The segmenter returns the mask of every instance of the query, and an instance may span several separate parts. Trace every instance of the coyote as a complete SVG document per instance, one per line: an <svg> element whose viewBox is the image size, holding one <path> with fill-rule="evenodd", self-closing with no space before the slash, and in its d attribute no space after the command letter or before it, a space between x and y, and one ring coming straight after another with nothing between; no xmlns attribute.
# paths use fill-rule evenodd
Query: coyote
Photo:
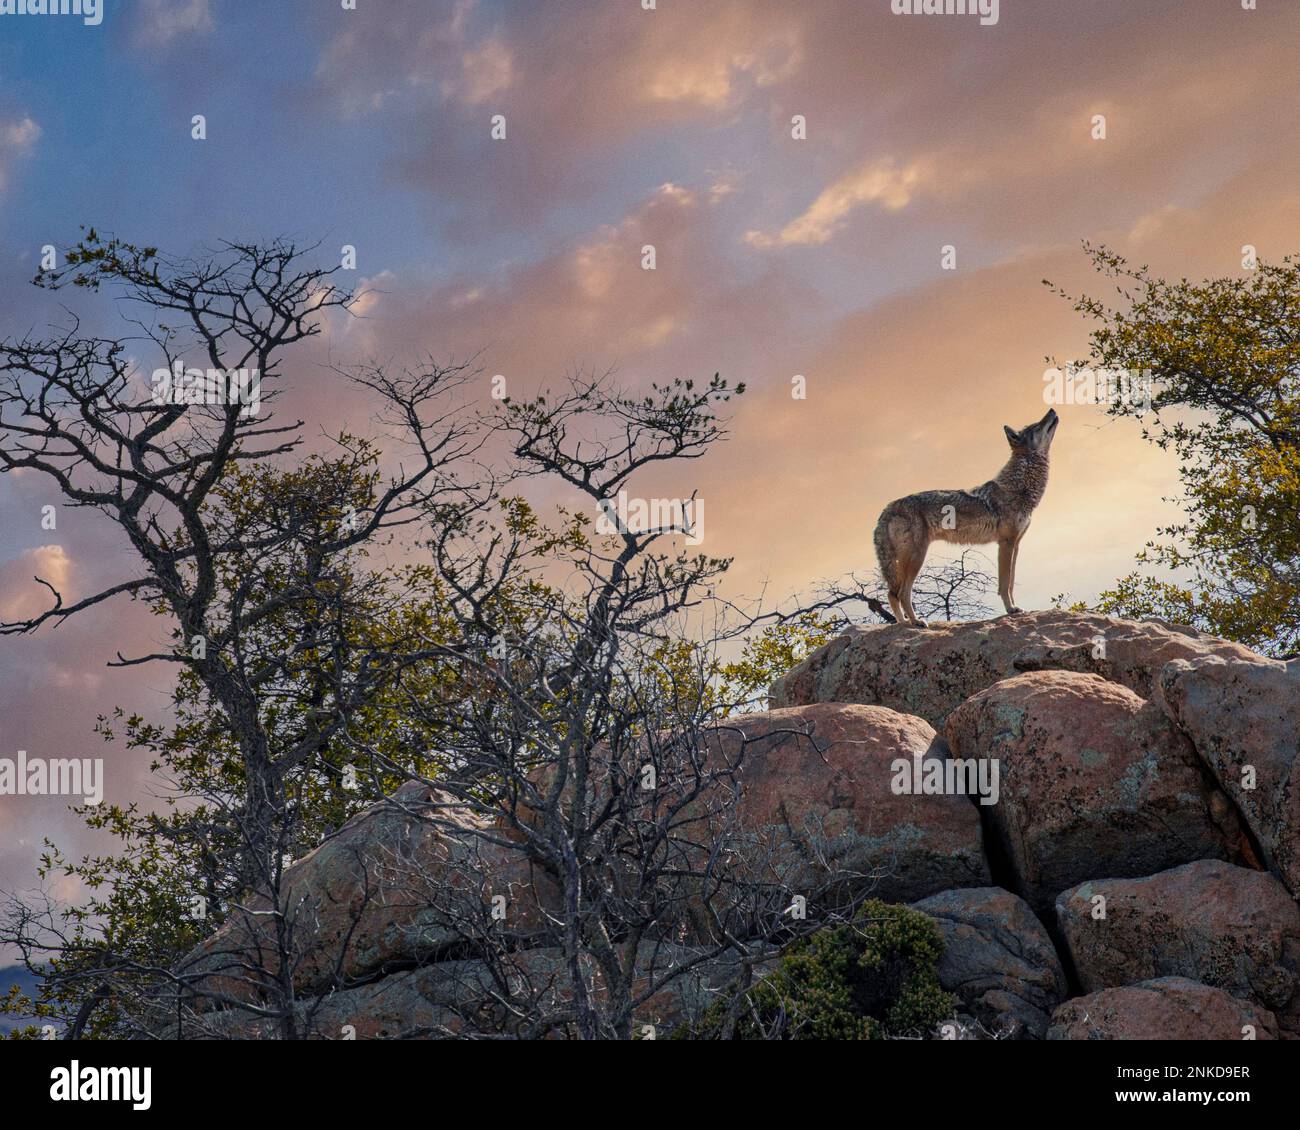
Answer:
<svg viewBox="0 0 1300 1130"><path fill-rule="evenodd" d="M1018 613L1013 594L1018 547L1047 486L1050 447L1059 419L1054 410L1049 410L1042 419L1018 432L1004 425L1012 456L995 479L971 490L941 490L921 492L889 503L880 516L873 539L895 620L921 627L929 626L916 618L911 601L912 587L932 541L941 540L963 544L998 543L998 591L1008 614Z"/></svg>

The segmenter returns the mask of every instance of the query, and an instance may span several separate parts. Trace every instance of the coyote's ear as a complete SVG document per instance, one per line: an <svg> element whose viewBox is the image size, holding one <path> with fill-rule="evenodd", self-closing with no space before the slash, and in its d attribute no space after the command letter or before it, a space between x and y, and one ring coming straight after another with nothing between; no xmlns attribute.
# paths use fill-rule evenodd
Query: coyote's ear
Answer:
<svg viewBox="0 0 1300 1130"><path fill-rule="evenodd" d="M1019 433L1015 431L1009 426L1004 425L1004 431L1009 443L1013 446L1016 445L1020 438Z"/></svg>

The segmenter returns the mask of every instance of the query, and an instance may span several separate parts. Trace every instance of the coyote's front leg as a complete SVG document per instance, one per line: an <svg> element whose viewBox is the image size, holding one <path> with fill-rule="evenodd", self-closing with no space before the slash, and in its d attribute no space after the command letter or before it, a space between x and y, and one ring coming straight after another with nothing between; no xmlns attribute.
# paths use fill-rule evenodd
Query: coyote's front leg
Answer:
<svg viewBox="0 0 1300 1130"><path fill-rule="evenodd" d="M1007 614L1018 613L1022 610L1015 606L1013 601L1014 567L1019 538L1004 538L999 540L998 571L999 595L1005 606Z"/></svg>
<svg viewBox="0 0 1300 1130"><path fill-rule="evenodd" d="M1012 552L1010 580L1008 587L1008 592L1012 607L1019 611L1016 605L1015 589L1018 564L1019 548L1024 535L1023 531L1015 541Z"/></svg>

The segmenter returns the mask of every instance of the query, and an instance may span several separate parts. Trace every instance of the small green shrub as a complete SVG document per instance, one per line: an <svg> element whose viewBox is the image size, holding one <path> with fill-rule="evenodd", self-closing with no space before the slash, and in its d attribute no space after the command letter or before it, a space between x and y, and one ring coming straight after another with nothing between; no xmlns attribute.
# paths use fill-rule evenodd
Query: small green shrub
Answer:
<svg viewBox="0 0 1300 1130"><path fill-rule="evenodd" d="M944 945L939 929L931 918L910 908L871 900L862 906L852 924L826 929L792 944L772 973L749 989L733 1034L739 1039L865 1040L928 1033L953 1014L955 999L940 987L936 967ZM687 1038L717 1038L734 996L714 1004Z"/></svg>

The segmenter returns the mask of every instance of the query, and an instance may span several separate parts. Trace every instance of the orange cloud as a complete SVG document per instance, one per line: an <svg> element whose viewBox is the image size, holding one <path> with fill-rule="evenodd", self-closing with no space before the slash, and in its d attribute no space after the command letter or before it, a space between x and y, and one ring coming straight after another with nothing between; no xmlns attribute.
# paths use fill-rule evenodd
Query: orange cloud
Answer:
<svg viewBox="0 0 1300 1130"><path fill-rule="evenodd" d="M747 232L746 241L756 247L824 244L833 237L853 210L867 204L877 204L889 212L901 211L929 178L931 172L923 162L914 162L901 168L890 158L869 160L838 179L822 191L806 211L786 225L774 237L758 231Z"/></svg>
<svg viewBox="0 0 1300 1130"><path fill-rule="evenodd" d="M50 544L26 550L17 557L0 565L0 620L11 621L33 617L51 606L53 599L48 589L36 583L33 577L39 577L63 594L65 603L70 603L68 587L72 572L72 563L61 544Z"/></svg>

